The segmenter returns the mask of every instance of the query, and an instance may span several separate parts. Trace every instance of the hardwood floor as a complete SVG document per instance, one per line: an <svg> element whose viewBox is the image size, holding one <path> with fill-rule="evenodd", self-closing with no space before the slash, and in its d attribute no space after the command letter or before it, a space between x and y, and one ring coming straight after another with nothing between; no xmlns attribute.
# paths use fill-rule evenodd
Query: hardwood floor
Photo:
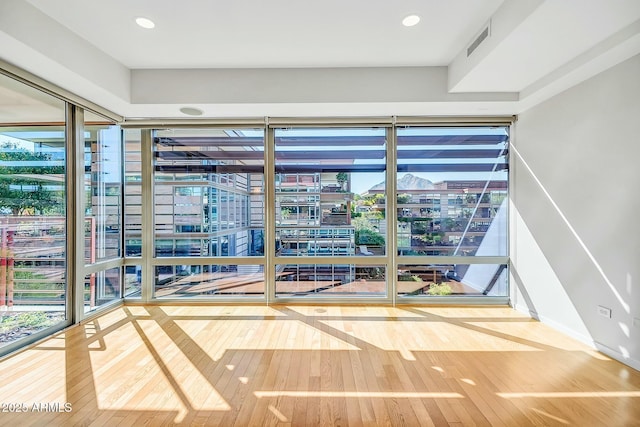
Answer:
<svg viewBox="0 0 640 427"><path fill-rule="evenodd" d="M183 425L216 426L530 426L640 426L640 373L506 307L454 307L290 306L126 306L56 336L0 362L0 426L84 425L99 426Z"/></svg>

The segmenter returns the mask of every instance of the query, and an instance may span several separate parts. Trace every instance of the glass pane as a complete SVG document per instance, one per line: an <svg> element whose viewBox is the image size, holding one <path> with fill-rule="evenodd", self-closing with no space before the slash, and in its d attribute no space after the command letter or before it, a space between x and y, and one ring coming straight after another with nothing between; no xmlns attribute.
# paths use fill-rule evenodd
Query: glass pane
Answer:
<svg viewBox="0 0 640 427"><path fill-rule="evenodd" d="M278 254L293 256L337 256L354 255L356 251L354 240L355 236L355 229L346 227L338 228L332 228L328 227L320 228L285 228L283 227L276 232L276 240L282 244L278 249Z"/></svg>
<svg viewBox="0 0 640 427"><path fill-rule="evenodd" d="M120 290L121 270L119 267L87 275L85 278L85 288L84 303L85 312L88 312L112 301L119 299L121 294Z"/></svg>
<svg viewBox="0 0 640 427"><path fill-rule="evenodd" d="M313 295L322 297L335 296L386 296L386 280L385 267L381 265L364 266L348 265L295 264L282 265L276 265L276 296L304 296Z"/></svg>
<svg viewBox="0 0 640 427"><path fill-rule="evenodd" d="M259 265L170 265L168 266L156 266L155 271L155 296L159 298L181 298L198 296L198 297L219 295L232 296L264 296L264 267Z"/></svg>
<svg viewBox="0 0 640 427"><path fill-rule="evenodd" d="M66 296L66 256L65 119L65 103L0 74L0 123L12 123L0 127L0 347L65 320Z"/></svg>
<svg viewBox="0 0 640 427"><path fill-rule="evenodd" d="M85 263L90 264L103 260L119 258L121 254L122 212L121 208L122 196L121 132L119 126L95 124L90 117L85 117L85 189L87 195L85 213L86 226L85 231L86 246Z"/></svg>
<svg viewBox="0 0 640 427"><path fill-rule="evenodd" d="M156 246L156 257L191 256L264 256L264 131L260 129L217 129L198 130L160 130L154 139L155 155L155 183L154 206Z"/></svg>
<svg viewBox="0 0 640 427"><path fill-rule="evenodd" d="M503 297L508 295L507 281L508 273L506 264L439 264L435 265L398 265L397 290L399 296L454 296L458 295L471 296L499 296Z"/></svg>
<svg viewBox="0 0 640 427"><path fill-rule="evenodd" d="M139 265L129 265L124 267L125 268L124 287L124 297L141 297L141 289L142 267Z"/></svg>
<svg viewBox="0 0 640 427"><path fill-rule="evenodd" d="M400 255L461 256L507 256L507 250L507 152L508 128L502 127L486 128L406 128L398 130L397 199L398 228L397 233L398 251Z"/></svg>
<svg viewBox="0 0 640 427"><path fill-rule="evenodd" d="M141 130L136 130L129 129L124 130L125 150L125 160L124 164L125 174L124 185L125 193L125 197L124 201L125 205L125 244L126 256L131 257L137 257L141 256L141 232L142 214L141 207L142 203L141 180Z"/></svg>
<svg viewBox="0 0 640 427"><path fill-rule="evenodd" d="M275 129L275 167L277 256L364 256L385 254L385 208L386 130L382 128L308 128L290 129Z"/></svg>

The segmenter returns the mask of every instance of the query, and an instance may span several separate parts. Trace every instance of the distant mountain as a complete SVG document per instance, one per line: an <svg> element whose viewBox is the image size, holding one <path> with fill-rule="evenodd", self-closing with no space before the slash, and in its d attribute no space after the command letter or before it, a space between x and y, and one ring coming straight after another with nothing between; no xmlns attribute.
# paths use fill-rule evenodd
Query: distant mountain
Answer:
<svg viewBox="0 0 640 427"><path fill-rule="evenodd" d="M397 190L414 190L433 189L434 187L433 183L427 179L421 178L411 174L405 174L397 183ZM384 181L371 187L369 191L379 191L385 189L385 183Z"/></svg>

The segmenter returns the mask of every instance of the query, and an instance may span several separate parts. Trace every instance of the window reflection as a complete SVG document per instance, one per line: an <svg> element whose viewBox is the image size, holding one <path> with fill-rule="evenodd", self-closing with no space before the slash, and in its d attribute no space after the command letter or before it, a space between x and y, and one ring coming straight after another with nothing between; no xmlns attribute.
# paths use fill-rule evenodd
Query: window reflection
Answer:
<svg viewBox="0 0 640 427"><path fill-rule="evenodd" d="M399 295L404 296L498 296L503 297L508 295L507 282L507 264L426 264L424 265L399 265L397 276L397 290Z"/></svg>
<svg viewBox="0 0 640 427"><path fill-rule="evenodd" d="M87 194L85 212L86 247L85 262L89 264L102 260L115 259L121 256L122 210L122 189L121 132L119 126L104 124L92 124L88 122L85 127L85 190Z"/></svg>
<svg viewBox="0 0 640 427"><path fill-rule="evenodd" d="M507 152L508 128L406 128L398 130L397 199L398 228L397 233L398 251L400 255L452 256L506 256L507 228L506 204L507 188Z"/></svg>
<svg viewBox="0 0 640 427"><path fill-rule="evenodd" d="M0 347L65 320L67 283L66 278L66 222L65 109L64 102L4 76L0 75L0 123L6 123L0 127L0 315L2 320L0 330Z"/></svg>
<svg viewBox="0 0 640 427"><path fill-rule="evenodd" d="M353 296L375 296L380 297L386 295L386 268L381 265L370 265L366 266L342 264L331 265L327 264L300 264L284 265L276 265L276 295L281 297L286 296L344 297Z"/></svg>
<svg viewBox="0 0 640 427"><path fill-rule="evenodd" d="M384 128L306 128L290 129L275 129L275 167L277 256L350 256L385 255L385 218L384 185L386 165L386 132ZM378 190L377 196L369 192L374 188Z"/></svg>
<svg viewBox="0 0 640 427"><path fill-rule="evenodd" d="M265 287L264 268L260 265L168 265L166 266L156 266L155 271L155 296L159 298L181 298L211 296L263 296Z"/></svg>
<svg viewBox="0 0 640 427"><path fill-rule="evenodd" d="M264 250L264 131L260 129L159 130L154 138L155 172L154 217L155 221L155 252L157 257L200 256L263 256Z"/></svg>

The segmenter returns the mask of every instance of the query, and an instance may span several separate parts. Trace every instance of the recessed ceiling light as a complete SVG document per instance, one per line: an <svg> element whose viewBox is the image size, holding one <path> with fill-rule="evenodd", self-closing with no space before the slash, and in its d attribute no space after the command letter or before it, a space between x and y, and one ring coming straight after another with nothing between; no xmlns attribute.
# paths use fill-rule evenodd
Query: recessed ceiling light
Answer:
<svg viewBox="0 0 640 427"><path fill-rule="evenodd" d="M402 20L402 24L405 26L409 27L414 26L420 22L420 17L417 15L408 15Z"/></svg>
<svg viewBox="0 0 640 427"><path fill-rule="evenodd" d="M203 114L203 111L200 109L192 107L184 107L180 108L180 110L183 114L193 116L199 116Z"/></svg>
<svg viewBox="0 0 640 427"><path fill-rule="evenodd" d="M135 21L140 27L147 29L151 29L155 27L155 23L149 19L147 18L142 17L138 17Z"/></svg>

